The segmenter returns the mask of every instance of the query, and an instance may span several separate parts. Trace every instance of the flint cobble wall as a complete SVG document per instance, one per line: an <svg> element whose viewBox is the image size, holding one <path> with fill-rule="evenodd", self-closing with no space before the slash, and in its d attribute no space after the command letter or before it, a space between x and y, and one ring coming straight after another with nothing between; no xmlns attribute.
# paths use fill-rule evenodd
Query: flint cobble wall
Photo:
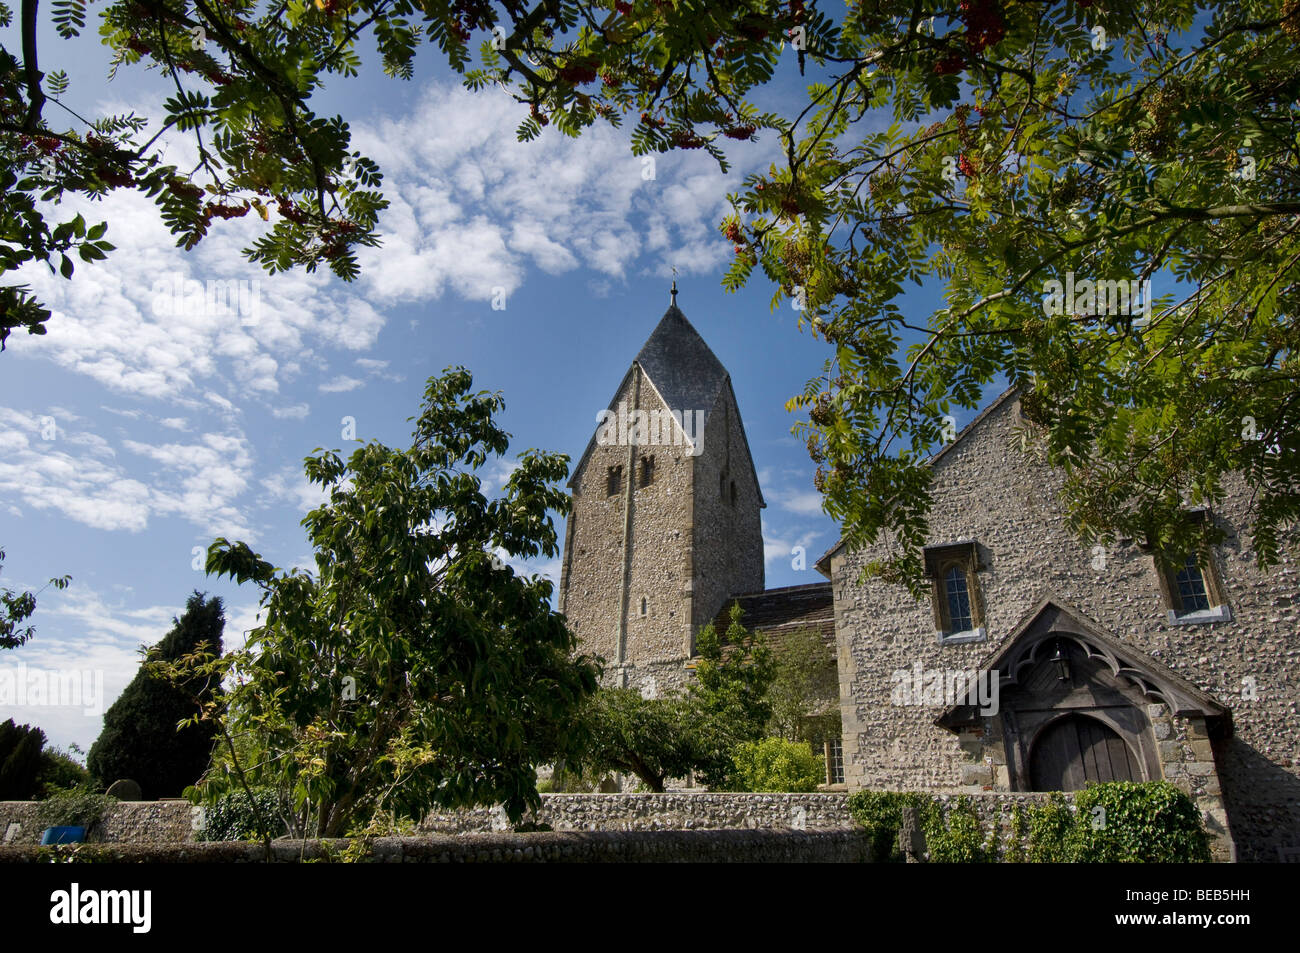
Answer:
<svg viewBox="0 0 1300 953"><path fill-rule="evenodd" d="M753 863L866 862L870 860L868 839L855 831L724 830L720 831L604 831L597 832L472 834L460 837L436 835L374 839L362 861L379 863L678 862L738 862ZM259 863L268 860L262 844L244 842L219 842L195 844L89 845L78 847L78 854L104 862L147 863ZM323 841L279 841L273 843L270 862L287 863L336 858L350 843L343 839ZM0 863L42 862L49 849L9 846L0 848Z"/></svg>
<svg viewBox="0 0 1300 953"><path fill-rule="evenodd" d="M738 829L849 829L852 825L847 806L847 795L842 793L772 794L709 793L619 794L544 794L542 806L531 820L560 831L707 830ZM443 833L466 833L508 829L509 823L500 808L480 808L471 810L431 813L424 818L420 830Z"/></svg>
<svg viewBox="0 0 1300 953"><path fill-rule="evenodd" d="M92 839L125 844L173 843L194 840L195 808L186 801L120 802L109 807L100 822L88 833ZM11 845L38 845L46 825L38 816L39 802L0 801L0 843Z"/></svg>

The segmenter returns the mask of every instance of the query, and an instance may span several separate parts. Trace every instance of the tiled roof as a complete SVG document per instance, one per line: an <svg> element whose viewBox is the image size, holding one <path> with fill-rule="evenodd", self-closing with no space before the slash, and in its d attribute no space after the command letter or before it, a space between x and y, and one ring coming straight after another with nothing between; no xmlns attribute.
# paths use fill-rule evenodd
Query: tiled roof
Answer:
<svg viewBox="0 0 1300 953"><path fill-rule="evenodd" d="M715 619L715 630L724 636L730 620L729 615L732 604L739 601L743 614L740 622L749 630L763 632L770 647L777 649L786 636L798 630L810 628L816 630L827 644L830 652L834 654L835 626L832 587L828 581L811 584L767 590L759 592L738 595L727 600Z"/></svg>

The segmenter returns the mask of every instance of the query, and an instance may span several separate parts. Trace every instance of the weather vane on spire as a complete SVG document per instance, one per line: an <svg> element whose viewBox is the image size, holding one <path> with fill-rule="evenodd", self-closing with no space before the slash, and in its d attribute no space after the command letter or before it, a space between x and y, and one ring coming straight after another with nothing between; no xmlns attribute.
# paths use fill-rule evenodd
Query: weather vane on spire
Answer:
<svg viewBox="0 0 1300 953"><path fill-rule="evenodd" d="M676 279L677 269L675 265L672 268L673 278L671 288L671 296L670 305L675 307L677 303L677 290Z"/></svg>

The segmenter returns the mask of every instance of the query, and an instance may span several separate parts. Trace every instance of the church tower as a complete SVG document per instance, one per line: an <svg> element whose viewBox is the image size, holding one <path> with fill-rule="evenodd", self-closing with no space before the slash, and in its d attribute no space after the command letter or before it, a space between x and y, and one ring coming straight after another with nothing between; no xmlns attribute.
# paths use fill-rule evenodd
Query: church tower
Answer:
<svg viewBox="0 0 1300 953"><path fill-rule="evenodd" d="M558 606L586 650L604 656L608 682L615 687L634 687L651 696L688 681L697 630L712 620L730 596L764 589L764 560L760 512L764 505L729 374L677 305L674 281L671 304L624 377L569 481L573 505L567 524Z"/></svg>

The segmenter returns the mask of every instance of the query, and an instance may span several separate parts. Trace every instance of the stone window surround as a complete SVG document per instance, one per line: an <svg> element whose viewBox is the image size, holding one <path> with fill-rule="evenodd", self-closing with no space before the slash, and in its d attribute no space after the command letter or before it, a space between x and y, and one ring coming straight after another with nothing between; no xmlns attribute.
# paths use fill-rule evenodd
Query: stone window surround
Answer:
<svg viewBox="0 0 1300 953"><path fill-rule="evenodd" d="M941 645L981 642L987 639L984 605L977 574L984 567L977 542L972 540L962 540L954 543L927 545L924 549L926 575L931 580L935 628L937 640ZM944 575L953 566L959 567L965 574L973 628L960 632L952 632L948 616L947 597L944 587Z"/></svg>
<svg viewBox="0 0 1300 953"><path fill-rule="evenodd" d="M1181 611L1176 576L1182 567L1181 561L1163 561L1152 546L1140 547L1152 553L1153 563L1164 605L1167 607L1166 620L1169 625L1184 626L1233 621L1233 615L1212 548L1206 545L1199 550L1197 562L1211 606L1207 609L1188 612ZM1190 509L1187 517L1194 522L1203 522L1208 518L1206 508Z"/></svg>

